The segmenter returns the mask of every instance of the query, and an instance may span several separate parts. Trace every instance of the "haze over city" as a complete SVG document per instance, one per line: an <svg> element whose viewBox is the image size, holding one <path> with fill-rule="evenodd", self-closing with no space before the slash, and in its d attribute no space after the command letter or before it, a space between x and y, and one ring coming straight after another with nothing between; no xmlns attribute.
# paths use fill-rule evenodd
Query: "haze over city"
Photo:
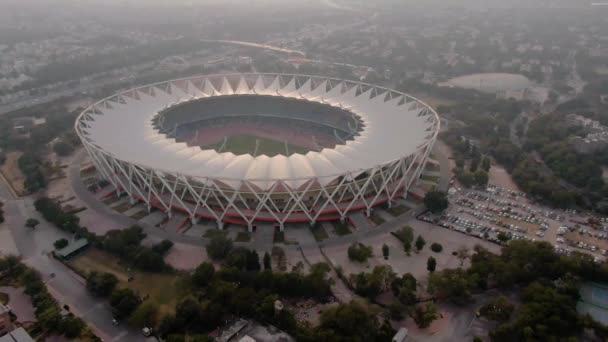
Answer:
<svg viewBox="0 0 608 342"><path fill-rule="evenodd" d="M607 341L608 332L608 7L605 2L570 0L52 0L0 0L0 342L59 341L277 342L462 341Z"/></svg>

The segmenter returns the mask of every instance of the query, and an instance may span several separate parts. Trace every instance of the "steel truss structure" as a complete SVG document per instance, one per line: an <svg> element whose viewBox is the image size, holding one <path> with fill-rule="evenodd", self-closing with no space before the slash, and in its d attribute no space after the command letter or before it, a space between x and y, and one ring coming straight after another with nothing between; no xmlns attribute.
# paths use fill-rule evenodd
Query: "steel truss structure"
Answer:
<svg viewBox="0 0 608 342"><path fill-rule="evenodd" d="M364 210L368 216L374 206L385 203L390 207L396 198L407 195L407 191L420 176L439 132L440 121L436 112L425 103L403 93L364 83L316 76L276 74L231 74L199 76L163 82L135 88L99 101L83 111L76 120L75 129L98 171L99 176L112 184L119 195L127 194L132 202L144 202L149 209L158 208L170 215L173 209L185 213L195 222L200 217L215 220L221 229L225 222L253 226L263 222L274 224L282 228L287 222L306 222L313 224L320 221L344 219L349 211ZM157 113L175 104L203 97L218 96L231 96L239 94L289 97L318 102L348 110L360 117L365 126L360 136L333 149L276 157L241 155L187 146L154 130L151 120Z"/></svg>

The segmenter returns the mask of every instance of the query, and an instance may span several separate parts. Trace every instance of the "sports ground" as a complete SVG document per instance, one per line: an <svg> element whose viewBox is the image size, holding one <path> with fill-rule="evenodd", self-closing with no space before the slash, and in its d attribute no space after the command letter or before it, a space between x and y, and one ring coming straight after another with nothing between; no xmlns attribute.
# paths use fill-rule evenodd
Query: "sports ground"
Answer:
<svg viewBox="0 0 608 342"><path fill-rule="evenodd" d="M281 154L288 155L295 153L305 154L310 150L300 146L287 143L286 142L247 134L238 134L236 135L229 136L217 143L205 146L207 148L216 150L219 152L229 151L237 155L242 154L251 154L252 156L265 155L269 156L269 157Z"/></svg>

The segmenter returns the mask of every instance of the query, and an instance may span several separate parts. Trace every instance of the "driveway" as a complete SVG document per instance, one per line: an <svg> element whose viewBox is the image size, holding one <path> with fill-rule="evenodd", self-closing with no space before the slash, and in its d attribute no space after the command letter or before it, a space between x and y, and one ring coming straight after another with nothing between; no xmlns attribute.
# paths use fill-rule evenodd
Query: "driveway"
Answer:
<svg viewBox="0 0 608 342"><path fill-rule="evenodd" d="M25 294L23 288L7 287L0 287L0 293L6 293L9 297L8 305L11 307L11 311L17 316L17 321L21 323L30 322L35 322L36 318L33 305L29 296Z"/></svg>

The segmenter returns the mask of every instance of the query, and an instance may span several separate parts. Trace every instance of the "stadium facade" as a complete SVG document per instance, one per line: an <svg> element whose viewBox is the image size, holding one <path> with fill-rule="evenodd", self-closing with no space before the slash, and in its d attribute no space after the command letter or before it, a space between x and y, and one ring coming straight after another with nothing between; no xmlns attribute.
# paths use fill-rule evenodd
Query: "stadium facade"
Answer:
<svg viewBox="0 0 608 342"><path fill-rule="evenodd" d="M230 74L198 76L148 85L125 91L94 103L80 114L75 124L76 131L97 169L100 177L110 182L118 194L129 196L131 202L144 202L149 210L154 207L169 213L180 210L194 221L203 218L215 220L221 229L224 223L247 225L250 229L260 223L273 224L282 228L288 222L306 222L312 224L319 221L345 219L349 212L363 210L369 215L373 207L385 203L390 207L397 198L407 196L408 190L419 177L435 142L440 126L438 114L425 103L403 93L364 83L317 76L277 74ZM322 126L336 133L337 143L329 147L319 146L304 153L282 153L271 156L255 153L234 153L224 149L225 142L212 148L201 147L175 138L179 127L186 127L191 117L168 124L176 110L198 100L204 109L204 99L222 99L215 108L223 108L221 101L251 101L252 112L236 113L255 117L260 114L253 110L260 101L266 103L270 97L311 104L314 109L300 111L291 118L289 111L276 111L277 121L292 119ZM206 119L218 120L214 110L200 111ZM337 123L326 118L344 113L344 120ZM218 115L228 115L219 110Z"/></svg>

